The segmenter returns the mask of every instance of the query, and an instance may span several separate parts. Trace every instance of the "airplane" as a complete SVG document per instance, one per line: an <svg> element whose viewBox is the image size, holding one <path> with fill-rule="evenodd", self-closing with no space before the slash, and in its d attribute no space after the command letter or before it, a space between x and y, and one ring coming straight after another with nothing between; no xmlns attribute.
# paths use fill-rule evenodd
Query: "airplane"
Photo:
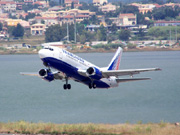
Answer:
<svg viewBox="0 0 180 135"><path fill-rule="evenodd" d="M68 90L71 89L71 84L68 83L68 80L73 80L77 82L83 83L89 87L89 89L102 88L109 88L118 87L120 83L133 81L148 80L152 78L134 78L133 75L148 71L158 71L162 69L158 68L154 68L134 69L127 69L119 70L119 67L123 50L121 47L118 48L114 56L111 61L107 67L103 67L101 68L68 51L67 50L52 46L47 46L42 49L38 52L39 56L43 63L46 68L40 69L38 74L29 73L25 73L21 72L20 74L24 75L37 76L45 80L50 82L54 80L65 80L65 84L63 86L64 90ZM119 76L128 76L126 75L132 76L129 78L119 78ZM53 72L52 72L51 68L57 70Z"/></svg>

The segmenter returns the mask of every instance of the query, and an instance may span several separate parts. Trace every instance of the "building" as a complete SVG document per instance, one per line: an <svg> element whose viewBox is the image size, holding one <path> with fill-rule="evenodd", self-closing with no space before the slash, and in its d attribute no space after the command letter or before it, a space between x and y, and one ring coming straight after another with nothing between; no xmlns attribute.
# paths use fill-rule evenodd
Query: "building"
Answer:
<svg viewBox="0 0 180 135"><path fill-rule="evenodd" d="M23 27L25 28L23 29L29 29L30 27L30 25L28 21L21 20L23 21L19 22L19 24Z"/></svg>
<svg viewBox="0 0 180 135"><path fill-rule="evenodd" d="M35 2L32 4L34 5L36 4L43 8L48 8L49 6L49 1L41 0L39 0Z"/></svg>
<svg viewBox="0 0 180 135"><path fill-rule="evenodd" d="M21 10L22 10L22 5L25 3L21 2L16 2L16 9Z"/></svg>
<svg viewBox="0 0 180 135"><path fill-rule="evenodd" d="M162 6L169 6L174 8L175 6L179 6L180 8L180 3L173 3L169 2L171 3L167 3Z"/></svg>
<svg viewBox="0 0 180 135"><path fill-rule="evenodd" d="M155 7L159 5L157 4L143 4L137 3L134 3L130 4L130 5L138 7L140 13L144 14L148 12L152 12L153 8L155 8Z"/></svg>
<svg viewBox="0 0 180 135"><path fill-rule="evenodd" d="M108 0L93 0L93 4L97 6L103 5L108 3Z"/></svg>
<svg viewBox="0 0 180 135"><path fill-rule="evenodd" d="M59 5L63 6L62 5L64 4L65 0L59 0Z"/></svg>
<svg viewBox="0 0 180 135"><path fill-rule="evenodd" d="M154 23L155 28L157 26L180 26L180 21L157 21L155 22Z"/></svg>
<svg viewBox="0 0 180 135"><path fill-rule="evenodd" d="M45 22L43 23L47 26L45 27L48 27L52 25L59 24L58 19L57 17L43 17L37 16L36 15L35 20L37 23L42 23L43 20Z"/></svg>
<svg viewBox="0 0 180 135"><path fill-rule="evenodd" d="M48 11L57 11L55 12L60 11L65 9L65 8L61 6L55 6L50 8L49 7Z"/></svg>
<svg viewBox="0 0 180 135"><path fill-rule="evenodd" d="M47 12L42 12L39 14L43 17L58 17L59 16L59 12L53 11L45 11Z"/></svg>
<svg viewBox="0 0 180 135"><path fill-rule="evenodd" d="M109 4L103 5L105 6L100 6L99 9L103 12L115 12L116 10L116 6L111 4L110 2Z"/></svg>
<svg viewBox="0 0 180 135"><path fill-rule="evenodd" d="M33 13L37 15L42 13L42 10L36 9L31 9L33 10L29 10L28 13Z"/></svg>
<svg viewBox="0 0 180 135"><path fill-rule="evenodd" d="M38 23L31 26L31 34L34 35L44 35L45 31L45 24L40 24Z"/></svg>
<svg viewBox="0 0 180 135"><path fill-rule="evenodd" d="M88 10L70 9L72 10L64 11L60 11L58 12L59 16L59 18L60 24L65 23L74 23L75 19L77 21L75 22L80 22L84 20L85 19L89 19L91 16L96 14L95 12L91 12Z"/></svg>
<svg viewBox="0 0 180 135"><path fill-rule="evenodd" d="M59 21L60 25L64 24L65 23L72 24L76 21L75 20L74 16L70 15L66 15L66 16L59 17Z"/></svg>
<svg viewBox="0 0 180 135"><path fill-rule="evenodd" d="M79 4L79 0L65 0L64 3L66 7L71 7L72 4L74 4L74 8L78 8L78 7L83 5L81 4Z"/></svg>
<svg viewBox="0 0 180 135"><path fill-rule="evenodd" d="M17 26L18 22L19 23L23 21L20 19L6 19L5 21L5 25L8 26Z"/></svg>
<svg viewBox="0 0 180 135"><path fill-rule="evenodd" d="M118 26L133 26L137 24L137 16L132 13L129 13L125 14L118 14L120 15L116 18L110 18L113 22L114 23Z"/></svg>
<svg viewBox="0 0 180 135"><path fill-rule="evenodd" d="M7 12L11 12L16 11L16 3L12 1L0 1L0 7L3 11Z"/></svg>
<svg viewBox="0 0 180 135"><path fill-rule="evenodd" d="M33 4L34 2L34 0L24 0L24 4L28 5L29 4Z"/></svg>
<svg viewBox="0 0 180 135"><path fill-rule="evenodd" d="M89 15L77 15L76 17L75 15L76 22L80 22L84 20L85 19L89 19Z"/></svg>

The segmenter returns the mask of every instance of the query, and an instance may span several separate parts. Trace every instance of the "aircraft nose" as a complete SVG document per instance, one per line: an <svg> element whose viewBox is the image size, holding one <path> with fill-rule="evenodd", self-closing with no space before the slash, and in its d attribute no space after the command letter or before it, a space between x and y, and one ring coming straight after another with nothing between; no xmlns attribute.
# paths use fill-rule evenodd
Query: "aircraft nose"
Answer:
<svg viewBox="0 0 180 135"><path fill-rule="evenodd" d="M38 52L40 59L41 57L41 59L46 57L46 55L44 54L46 54L44 49L42 49Z"/></svg>

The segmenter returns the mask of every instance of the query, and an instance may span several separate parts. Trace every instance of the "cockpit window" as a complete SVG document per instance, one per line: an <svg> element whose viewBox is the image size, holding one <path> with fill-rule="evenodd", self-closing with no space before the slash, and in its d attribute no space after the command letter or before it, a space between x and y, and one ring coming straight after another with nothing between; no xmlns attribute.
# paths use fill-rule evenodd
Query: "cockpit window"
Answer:
<svg viewBox="0 0 180 135"><path fill-rule="evenodd" d="M55 49L49 48L50 51L53 51Z"/></svg>
<svg viewBox="0 0 180 135"><path fill-rule="evenodd" d="M47 50L53 51L54 49L49 47L45 47L44 49L49 49Z"/></svg>

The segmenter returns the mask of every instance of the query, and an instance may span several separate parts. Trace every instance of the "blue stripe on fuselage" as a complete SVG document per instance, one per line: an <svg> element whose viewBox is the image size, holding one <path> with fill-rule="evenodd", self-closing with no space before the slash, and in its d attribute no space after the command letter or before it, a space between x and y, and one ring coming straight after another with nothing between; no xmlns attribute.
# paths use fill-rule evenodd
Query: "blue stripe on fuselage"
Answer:
<svg viewBox="0 0 180 135"><path fill-rule="evenodd" d="M90 78L83 76L78 73L78 68L74 67L71 65L67 63L57 59L50 57L48 57L44 58L41 60L47 63L48 63L49 66L54 68L58 70L63 72L64 73L69 77L75 78L74 79L79 81L87 85L90 85L88 84L92 82L91 81ZM94 80L94 84L95 83L97 88L109 88L109 85L108 85L104 82L100 80Z"/></svg>

